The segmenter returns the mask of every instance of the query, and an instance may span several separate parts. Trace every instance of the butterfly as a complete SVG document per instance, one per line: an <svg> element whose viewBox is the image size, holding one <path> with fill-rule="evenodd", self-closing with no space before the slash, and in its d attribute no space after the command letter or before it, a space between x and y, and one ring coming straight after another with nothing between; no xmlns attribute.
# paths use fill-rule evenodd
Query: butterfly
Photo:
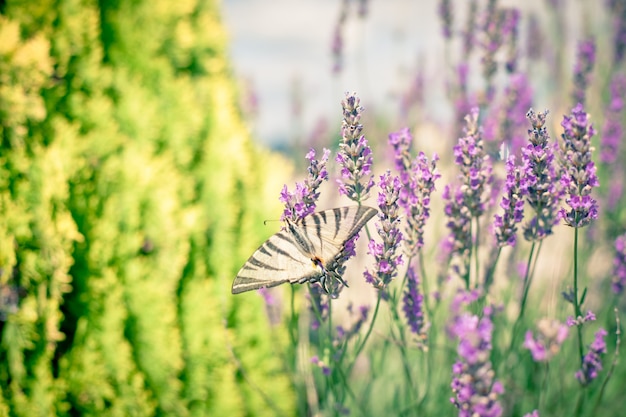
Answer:
<svg viewBox="0 0 626 417"><path fill-rule="evenodd" d="M363 206L353 206L332 209L318 212L308 215L297 221L287 220L286 227L272 236L256 250L239 271L232 285L232 293L236 294L257 289L276 286L288 282L292 284L318 281L328 293L329 277L337 278L342 284L347 285L336 271L341 259L344 255L345 243L356 235L359 231L378 211L374 208Z"/></svg>

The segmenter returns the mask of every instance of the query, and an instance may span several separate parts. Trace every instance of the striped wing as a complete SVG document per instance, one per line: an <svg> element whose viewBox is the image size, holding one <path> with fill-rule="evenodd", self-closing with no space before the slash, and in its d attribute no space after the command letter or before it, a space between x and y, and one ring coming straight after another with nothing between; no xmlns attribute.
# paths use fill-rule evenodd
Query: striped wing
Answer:
<svg viewBox="0 0 626 417"><path fill-rule="evenodd" d="M375 208L362 207L346 207L317 212L305 217L297 224L292 223L284 230L272 236L251 256L238 273L233 283L232 293L236 294L251 290L279 285L285 283L301 283L318 280L324 275L324 271L318 264L326 265L342 252L346 241L353 237L377 212Z"/></svg>
<svg viewBox="0 0 626 417"><path fill-rule="evenodd" d="M298 249L290 233L286 231L281 231L272 236L254 252L238 273L233 283L232 292L234 294L256 289L275 286L288 282L294 283L298 282L302 283L308 280L312 280L321 276L321 270L304 254Z"/></svg>
<svg viewBox="0 0 626 417"><path fill-rule="evenodd" d="M333 260L339 253L343 251L345 242L355 236L360 230L378 211L374 208L362 206L353 206L333 209L315 213L302 219L298 229L311 243L310 245L313 249L310 255L321 260L324 265ZM305 254L308 252L304 250Z"/></svg>

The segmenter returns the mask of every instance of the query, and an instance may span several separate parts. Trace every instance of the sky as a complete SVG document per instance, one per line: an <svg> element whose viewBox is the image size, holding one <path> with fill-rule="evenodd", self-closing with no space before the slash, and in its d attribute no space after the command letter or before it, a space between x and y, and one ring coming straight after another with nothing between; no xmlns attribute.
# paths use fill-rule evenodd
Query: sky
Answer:
<svg viewBox="0 0 626 417"><path fill-rule="evenodd" d="M333 34L339 14L341 2L337 0L222 0L222 14L230 39L229 53L237 79L254 91L258 104L252 132L260 142L273 147L279 147L294 142L299 135L307 136L321 120L327 121L330 130L340 123L341 109L340 103L346 91L357 92L363 106L381 116L393 114L399 109L399 98L410 86L419 64L435 81L438 77L437 70L441 65L443 44L440 21L437 15L437 0L418 1L402 0L369 1L368 16L364 19L359 17L355 5L350 9L344 31L345 67L340 74L332 74L333 62L331 48ZM294 102L300 103L300 116L294 116Z"/></svg>

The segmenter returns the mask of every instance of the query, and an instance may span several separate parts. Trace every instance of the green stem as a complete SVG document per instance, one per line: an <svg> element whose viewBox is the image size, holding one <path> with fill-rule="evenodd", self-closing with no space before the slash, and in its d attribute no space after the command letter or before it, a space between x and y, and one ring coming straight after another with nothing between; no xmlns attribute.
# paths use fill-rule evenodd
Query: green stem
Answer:
<svg viewBox="0 0 626 417"><path fill-rule="evenodd" d="M475 285L478 286L479 280L479 268L480 264L479 259L480 232L479 217L475 217L476 228L475 247L474 253L475 269Z"/></svg>
<svg viewBox="0 0 626 417"><path fill-rule="evenodd" d="M578 281L578 233L579 229L575 227L574 244L574 257L573 255L574 263L574 303L573 301L575 313L574 317L577 318L582 316L579 302ZM577 325L578 346L579 352L579 357L582 366L583 360L583 351L582 328L582 323Z"/></svg>
<svg viewBox="0 0 626 417"><path fill-rule="evenodd" d="M534 268L530 268L533 264L533 256L538 257L540 246L535 254L536 241L533 241L530 251L527 263L525 275L523 285L523 293L520 307L520 311L518 316L514 324L512 332L511 340L508 351L510 355L517 340L517 336L523 317L525 311L526 303L532 278L534 273Z"/></svg>
<svg viewBox="0 0 626 417"><path fill-rule="evenodd" d="M382 293L379 291L373 315L368 328L367 332L358 347L355 351L354 359L356 359L359 355L363 349L372 332L378 313L382 297Z"/></svg>

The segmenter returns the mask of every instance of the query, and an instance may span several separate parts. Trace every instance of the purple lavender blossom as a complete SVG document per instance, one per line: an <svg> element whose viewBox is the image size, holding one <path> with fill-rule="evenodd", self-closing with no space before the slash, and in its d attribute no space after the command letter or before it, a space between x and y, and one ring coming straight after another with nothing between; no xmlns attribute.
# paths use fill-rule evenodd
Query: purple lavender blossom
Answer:
<svg viewBox="0 0 626 417"><path fill-rule="evenodd" d="M464 201L464 195L460 186L453 188L447 184L443 189L442 197L446 202L444 210L447 219L446 226L450 231L444 242L446 252L448 252L450 259L454 260L455 258L459 261L452 264L452 270L458 276L465 276L467 272L467 262L469 261L470 249L472 244L471 227L472 216Z"/></svg>
<svg viewBox="0 0 626 417"><path fill-rule="evenodd" d="M470 0L465 26L465 28L462 32L462 40L463 46L462 51L463 62L466 62L477 43L476 38L476 18L478 11L478 4L477 0Z"/></svg>
<svg viewBox="0 0 626 417"><path fill-rule="evenodd" d="M615 241L615 250L616 254L613 263L613 270L612 289L615 294L619 295L623 293L626 286L626 233L617 237Z"/></svg>
<svg viewBox="0 0 626 417"><path fill-rule="evenodd" d="M475 315L464 314L457 320L454 332L459 341L457 352L459 356L458 361L452 366L453 376L451 387L455 395L450 400L459 410L459 416L468 417L472 416L493 417L500 417L504 411L497 398L504 392L503 384L495 379L495 373L490 360L493 325L491 319L491 308L486 308L485 315L481 318Z"/></svg>
<svg viewBox="0 0 626 417"><path fill-rule="evenodd" d="M492 168L489 156L485 153L481 127L478 123L479 109L474 107L471 112L465 118L466 125L464 129L465 136L458 139L458 143L454 147L454 161L461 171L458 177L462 185L460 189L463 194L464 205L468 208L469 212L472 217L479 217L484 213L487 208L490 197L492 178Z"/></svg>
<svg viewBox="0 0 626 417"><path fill-rule="evenodd" d="M286 184L282 189L279 200L285 204L285 209L281 217L283 221L289 220L294 222L314 212L318 198L320 194L318 190L323 181L328 180L328 174L326 166L331 150L325 149L321 160L315 160L315 152L312 148L306 156L309 161L308 176L303 182L296 183L295 191L289 192Z"/></svg>
<svg viewBox="0 0 626 417"><path fill-rule="evenodd" d="M412 333L417 335L419 342L423 343L427 337L426 333L427 327L424 316L423 295L419 289L420 281L415 268L410 266L407 271L407 286L403 296L403 311Z"/></svg>
<svg viewBox="0 0 626 417"><path fill-rule="evenodd" d="M369 310L369 306L360 306L356 312L353 305L351 302L347 308L350 317L352 322L350 326L346 328L342 324L336 327L337 334L334 343L337 346L345 345L350 339L357 335L368 318ZM336 352L340 355L341 355L341 352Z"/></svg>
<svg viewBox="0 0 626 417"><path fill-rule="evenodd" d="M311 358L311 363L315 365L320 368L325 376L326 376L330 375L331 371L330 367L324 362L322 360L318 359L320 358L316 355Z"/></svg>
<svg viewBox="0 0 626 417"><path fill-rule="evenodd" d="M546 43L544 39L543 28L540 23L539 19L535 13L531 13L528 18L528 22L526 30L527 37L526 40L526 55L529 60L534 61L539 61L543 55L543 48Z"/></svg>
<svg viewBox="0 0 626 417"><path fill-rule="evenodd" d="M626 49L626 6L622 0L608 0L609 13L613 18L613 48L614 52L613 61L613 67L615 68L619 67L620 63L623 61Z"/></svg>
<svg viewBox="0 0 626 417"><path fill-rule="evenodd" d="M583 111L583 105L579 103L572 111L571 116L565 116L561 124L564 129L562 136L561 153L561 160L562 170L561 185L568 196L565 200L570 209L562 208L559 212L559 217L565 220L566 224L572 227L582 227L589 224L593 220L597 219L598 213L597 201L590 196L592 189L599 186L595 165L591 158L592 149L591 144L591 137L596 133L589 121L589 115Z"/></svg>
<svg viewBox="0 0 626 417"><path fill-rule="evenodd" d="M578 45L576 63L574 69L574 89L572 95L574 103L585 103L586 91L589 84L591 74L595 61L596 50L595 41L591 39L578 42Z"/></svg>
<svg viewBox="0 0 626 417"><path fill-rule="evenodd" d="M547 362L559 352L561 346L568 335L568 327L557 320L541 319L537 326L538 333L536 339L533 335L532 331L527 331L523 347L529 350L535 362Z"/></svg>
<svg viewBox="0 0 626 417"><path fill-rule="evenodd" d="M335 160L340 164L342 179L338 179L339 192L355 202L360 202L368 198L370 189L375 185L371 169L373 161L372 152L365 138L361 133L363 127L360 120L363 109L360 105L360 99L354 94L346 94L346 98L342 102L343 113L342 130L342 141L339 145L339 151Z"/></svg>
<svg viewBox="0 0 626 417"><path fill-rule="evenodd" d="M590 310L584 315L586 316L579 316L576 318L572 317L574 316L569 316L566 320L566 325L569 327L577 326L581 326L583 323L588 322L595 321L596 317L594 313ZM571 300L567 300L571 303L573 303L573 299L574 297L572 293L571 298Z"/></svg>
<svg viewBox="0 0 626 417"><path fill-rule="evenodd" d="M382 244L373 239L370 240L368 247L368 254L374 256L376 264L373 273L368 268L364 273L367 282L379 289L384 289L397 274L397 267L403 263L402 257L397 250L402 240L402 234L399 229L400 220L397 203L401 186L400 179L396 176L392 176L388 170L385 174L380 176L379 186L381 190L378 194L379 220L376 224L377 230L379 235L382 239Z"/></svg>
<svg viewBox="0 0 626 417"><path fill-rule="evenodd" d="M624 97L626 97L626 77L622 74L616 73L612 80L610 87L610 100L606 114L605 124L602 130L601 147L601 151L600 160L605 163L612 164L615 162L618 156L623 135L623 130L622 123L624 104Z"/></svg>
<svg viewBox="0 0 626 417"><path fill-rule="evenodd" d="M342 0L340 7L339 16L336 24L333 30L331 49L333 60L332 73L336 74L340 73L343 67L343 51L344 47L343 36L343 32L348 15L349 0Z"/></svg>
<svg viewBox="0 0 626 417"><path fill-rule="evenodd" d="M537 114L531 108L526 115L533 128L528 131L529 143L522 151L522 157L523 163L520 184L522 194L534 212L534 216L524 225L524 238L529 241L538 241L552 234L552 228L558 223L557 209L561 196L561 191L557 186L558 175L554 159L554 146L549 143L549 136L544 125L548 111Z"/></svg>
<svg viewBox="0 0 626 417"><path fill-rule="evenodd" d="M440 174L436 171L438 156L434 155L430 163L424 153L420 152L413 160L410 155L410 149L413 138L407 127L398 132L389 134L389 143L393 146L395 167L399 174L400 181L402 185L399 196L398 203L405 211L407 218L407 224L404 231L404 239L408 256L411 257L417 254L424 244L423 236L425 224L430 215L430 195L435 189L435 181L440 178Z"/></svg>
<svg viewBox="0 0 626 417"><path fill-rule="evenodd" d="M528 413L523 416L524 417L540 417L538 410L534 410L530 413Z"/></svg>
<svg viewBox="0 0 626 417"><path fill-rule="evenodd" d="M498 247L508 246L514 246L516 242L516 238L517 224L521 222L523 218L524 202L522 198L520 186L520 171L515 165L515 155L510 155L506 162L506 178L504 191L500 205L504 211L503 215L496 214L494 222L496 240Z"/></svg>
<svg viewBox="0 0 626 417"><path fill-rule="evenodd" d="M510 76L509 83L504 92L504 103L497 107L497 113L485 120L485 141L500 141L504 147L508 148L511 154L519 155L522 149L526 144L527 133L525 113L531 107L532 101L532 90L527 78L524 74L518 73ZM488 124L493 126L488 132L487 128Z"/></svg>
<svg viewBox="0 0 626 417"><path fill-rule="evenodd" d="M584 355L581 369L577 371L575 375L582 386L587 386L598 376L599 372L603 369L602 364L601 356L607 352L605 338L608 333L603 329L601 328L596 332L594 341L590 345L588 353Z"/></svg>
<svg viewBox="0 0 626 417"><path fill-rule="evenodd" d="M453 17L451 4L451 0L440 0L438 7L438 14L442 21L442 31L443 35L446 40L450 40L452 36L452 25Z"/></svg>
<svg viewBox="0 0 626 417"><path fill-rule="evenodd" d="M513 73L517 70L518 52L518 40L520 13L519 9L514 8L503 9L504 17L504 21L502 31L504 36L507 40L507 56L505 66L508 73Z"/></svg>

